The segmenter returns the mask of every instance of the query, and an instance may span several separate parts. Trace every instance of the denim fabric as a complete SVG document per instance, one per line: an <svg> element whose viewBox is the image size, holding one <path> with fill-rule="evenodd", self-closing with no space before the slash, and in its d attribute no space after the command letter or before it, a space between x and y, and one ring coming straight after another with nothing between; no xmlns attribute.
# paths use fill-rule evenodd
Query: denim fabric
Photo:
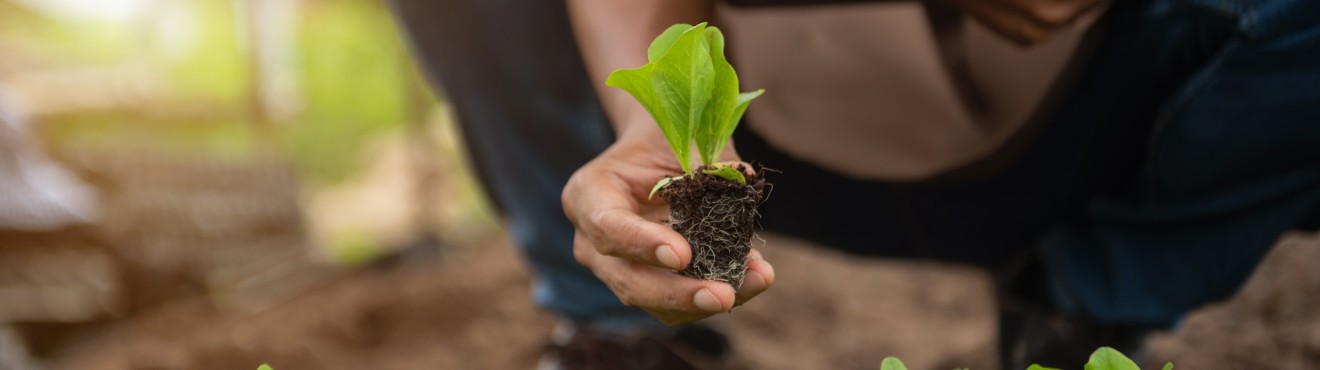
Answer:
<svg viewBox="0 0 1320 370"><path fill-rule="evenodd" d="M1305 0L1160 0L1147 3L1123 3L1108 16L1106 41L1098 48L1091 75L1107 71L1144 76L1147 80L1115 85L1112 79L1089 87L1102 94L1144 94L1146 89L1166 89L1144 148L1146 153L1137 170L1121 189L1088 202L1087 217L1046 236L1044 254L1063 301L1105 323L1172 326L1190 309L1234 294L1277 238L1320 206L1320 2ZM1076 106L1104 105L1106 109L1127 110L1132 106L1104 103L1103 95L1096 101L1071 101Z"/></svg>
<svg viewBox="0 0 1320 370"><path fill-rule="evenodd" d="M565 317L581 321L599 319L615 323L635 318L640 321L654 322L640 310L622 305L609 289L575 261L572 253L573 229L563 213L559 196L570 175L611 143L614 138L585 73L570 29L564 1L516 0L446 1L420 0L396 0L391 3L409 38L412 49L434 87L454 107L471 165L506 222L514 242L535 274L533 297L538 304Z"/></svg>

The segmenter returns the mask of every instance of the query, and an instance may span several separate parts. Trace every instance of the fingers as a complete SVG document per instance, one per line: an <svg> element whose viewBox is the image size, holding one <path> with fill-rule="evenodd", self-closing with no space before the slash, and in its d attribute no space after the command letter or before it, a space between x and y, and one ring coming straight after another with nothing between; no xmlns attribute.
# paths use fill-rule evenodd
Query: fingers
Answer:
<svg viewBox="0 0 1320 370"><path fill-rule="evenodd" d="M732 309L737 299L734 287L722 282L696 279L676 274L670 271L609 256L599 255L593 259L592 270L616 295L626 305L644 308L667 324L674 324L698 319Z"/></svg>
<svg viewBox="0 0 1320 370"><path fill-rule="evenodd" d="M1105 4L1106 0L945 0L950 4L960 8L986 28L1020 45L1027 46L1041 42L1057 32L1070 26L1080 17L1096 7Z"/></svg>
<svg viewBox="0 0 1320 370"><path fill-rule="evenodd" d="M633 213L622 209L605 209L593 213L588 219L589 227L584 227L591 236L595 249L602 254L671 270L683 269L691 259L691 250L685 239L666 225L648 221Z"/></svg>
<svg viewBox="0 0 1320 370"><path fill-rule="evenodd" d="M1068 27L1080 17L1096 7L1105 3L1101 0L1068 0L1064 1L1048 0L1039 0L1035 1L1027 1L1028 4L1018 10L1021 17L1041 28L1052 30L1058 30Z"/></svg>
<svg viewBox="0 0 1320 370"><path fill-rule="evenodd" d="M672 270L683 269L691 260L691 250L685 239L666 225L648 220L639 215L636 206L627 198L626 191L610 185L610 181L592 180L580 180L572 179L563 199L566 214L576 226L580 234L585 233L593 249L602 254L626 259L631 261Z"/></svg>
<svg viewBox="0 0 1320 370"><path fill-rule="evenodd" d="M775 273L773 267L766 261L762 257L759 251L753 249L748 257L748 267L746 275L742 284L737 289L735 306L739 306L754 298L768 289L774 283L775 277Z"/></svg>
<svg viewBox="0 0 1320 370"><path fill-rule="evenodd" d="M948 0L949 3L958 7L984 27L1006 39L1023 46L1031 45L1044 39L1050 33L1034 22L1024 19L1024 13L1018 7L1007 4L1003 1L965 0Z"/></svg>
<svg viewBox="0 0 1320 370"><path fill-rule="evenodd" d="M694 321L727 311L752 299L769 288L775 279L774 269L761 256L758 251L753 250L748 258L748 272L743 284L737 289L724 282L697 279L676 274L664 269L598 253L588 240L579 235L575 244L575 254L580 262L592 270L601 281L626 305L642 308L664 324L673 325Z"/></svg>

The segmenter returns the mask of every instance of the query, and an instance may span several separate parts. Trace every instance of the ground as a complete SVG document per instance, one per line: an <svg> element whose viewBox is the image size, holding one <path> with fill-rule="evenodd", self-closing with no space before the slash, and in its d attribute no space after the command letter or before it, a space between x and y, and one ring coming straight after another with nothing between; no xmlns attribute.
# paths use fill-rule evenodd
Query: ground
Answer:
<svg viewBox="0 0 1320 370"><path fill-rule="evenodd" d="M529 276L505 240L498 238L433 257L420 257L352 273L299 296L265 307L226 313L202 299L170 304L119 326L68 355L58 369L249 369L264 361L280 369L530 369L553 324L551 317L533 307L529 297ZM778 284L763 296L716 322L729 328L741 357L755 369L875 369L885 355L899 355L913 369L995 368L991 296L987 278L974 270L937 264L856 258L772 235L763 252L777 266ZM1195 312L1180 330L1153 339L1151 359L1175 361L1180 369L1261 368L1320 369L1320 297L1309 293L1320 290L1320 272L1313 267L1320 258L1320 236L1295 234L1282 241L1238 298Z"/></svg>
<svg viewBox="0 0 1320 370"><path fill-rule="evenodd" d="M80 331L80 339L54 352L51 369L88 370L247 370L267 361L278 369L531 369L555 321L530 302L530 275L508 240L495 231L469 238L442 232L441 248L416 250L357 269L328 271L304 260L307 249L295 200L296 186L279 160L241 166L152 155L91 154L71 156L106 194L107 222L98 226L111 245L134 247L121 251L142 266L170 273L147 275L138 282L157 289L174 285L174 290L153 292L143 300L144 307L119 320ZM740 358L753 369L876 369L885 356L900 356L912 369L996 369L994 307L989 278L974 269L932 262L862 258L768 234L761 251L777 270L776 286L754 301L710 322L728 329ZM1172 360L1182 369L1320 369L1320 294L1320 234L1291 233L1283 238L1238 296L1194 312L1178 330L1154 337L1147 357L1152 364ZM8 351L6 332L0 329L0 361Z"/></svg>
<svg viewBox="0 0 1320 370"><path fill-rule="evenodd" d="M1239 294L1231 300L1205 307L1190 316L1179 330L1155 338L1151 341L1152 359L1172 358L1181 369L1320 369L1320 294L1320 241L1320 234L1295 234L1284 237L1264 261Z"/></svg>

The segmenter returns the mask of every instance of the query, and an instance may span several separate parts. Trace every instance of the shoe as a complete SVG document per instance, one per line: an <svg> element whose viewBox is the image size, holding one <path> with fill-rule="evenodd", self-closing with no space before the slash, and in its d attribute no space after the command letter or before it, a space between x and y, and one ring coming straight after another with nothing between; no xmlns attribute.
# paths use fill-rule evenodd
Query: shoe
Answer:
<svg viewBox="0 0 1320 370"><path fill-rule="evenodd" d="M1040 262L1036 261L1020 271L1009 281L1000 285L1001 291L998 298L999 312L999 349L1001 369L1012 370L1025 369L1034 363L1051 368L1080 369L1089 361L1090 354L1100 347L1111 347L1123 353L1138 363L1145 357L1145 346L1147 338L1156 328L1100 324L1083 315L1065 313L1054 305L1049 293L1049 281Z"/></svg>
<svg viewBox="0 0 1320 370"><path fill-rule="evenodd" d="M1024 369L1033 364L1062 369L1081 369L1087 363L1092 352L1101 347L1112 347L1141 364L1145 356L1145 339L1155 330L1148 328L1097 324L1085 318L1048 312L1011 310L1001 310L999 319L1000 333L1000 350L1002 369Z"/></svg>
<svg viewBox="0 0 1320 370"><path fill-rule="evenodd" d="M731 346L726 336L715 329L702 324L690 324L674 328L663 328L627 334L610 333L568 323L562 323L556 327L550 342L537 365L537 370L744 370L733 359Z"/></svg>

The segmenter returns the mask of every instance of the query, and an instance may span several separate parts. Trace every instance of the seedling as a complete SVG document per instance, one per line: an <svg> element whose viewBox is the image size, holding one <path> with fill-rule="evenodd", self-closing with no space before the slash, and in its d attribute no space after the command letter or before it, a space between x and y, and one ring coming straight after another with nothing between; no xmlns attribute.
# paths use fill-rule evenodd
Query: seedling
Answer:
<svg viewBox="0 0 1320 370"><path fill-rule="evenodd" d="M693 262L680 274L739 285L745 272L757 207L763 198L764 183L761 173L748 173L744 166L716 162L751 101L762 94L763 90L740 93L738 78L734 69L724 56L724 37L718 28L701 25L676 24L667 29L654 40L648 50L648 63L640 68L614 71L609 77L605 85L625 90L638 100L660 127L684 174L661 178L652 190L650 196L658 193L671 207L670 226L685 237L693 247ZM694 168L692 161L694 145L700 164Z"/></svg>
<svg viewBox="0 0 1320 370"><path fill-rule="evenodd" d="M1108 347L1101 347L1094 352L1090 357L1088 363L1084 365L1084 370L1141 370L1134 362L1115 349ZM886 357L881 364L881 370L907 370L903 363L896 358L892 357ZM1033 364L1026 370L1060 370L1035 364ZM1162 370L1174 370L1174 365L1170 362L1162 366Z"/></svg>

